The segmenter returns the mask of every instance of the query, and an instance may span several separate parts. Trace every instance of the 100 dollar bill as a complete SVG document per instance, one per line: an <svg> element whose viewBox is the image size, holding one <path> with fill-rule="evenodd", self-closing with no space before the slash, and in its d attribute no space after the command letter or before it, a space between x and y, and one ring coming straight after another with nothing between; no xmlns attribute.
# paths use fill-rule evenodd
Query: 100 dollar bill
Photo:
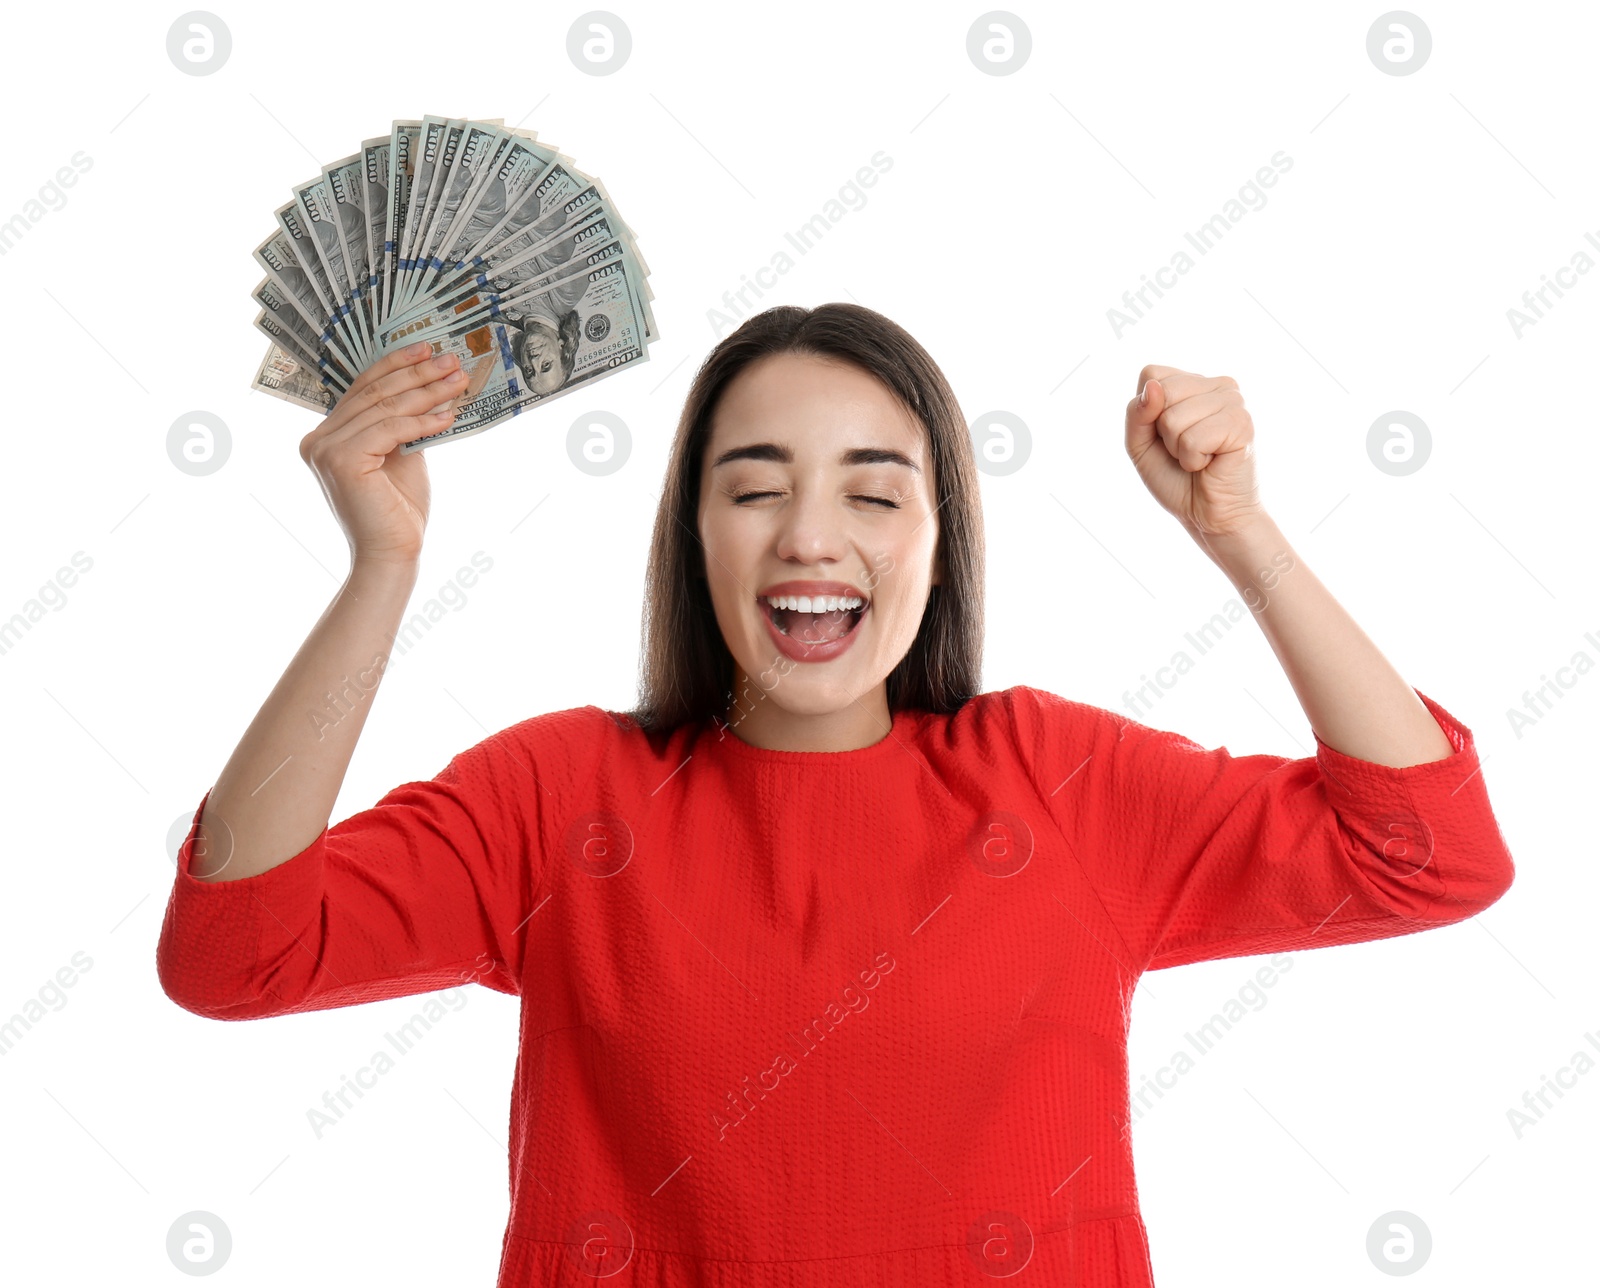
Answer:
<svg viewBox="0 0 1600 1288"><path fill-rule="evenodd" d="M619 255L549 290L519 299L515 311L464 332L501 350L500 379L491 382L479 396L463 404L451 426L402 445L402 453L479 433L539 404L571 392L614 371L618 366L647 359L647 345L637 287ZM462 338L447 332L434 343L450 346Z"/></svg>

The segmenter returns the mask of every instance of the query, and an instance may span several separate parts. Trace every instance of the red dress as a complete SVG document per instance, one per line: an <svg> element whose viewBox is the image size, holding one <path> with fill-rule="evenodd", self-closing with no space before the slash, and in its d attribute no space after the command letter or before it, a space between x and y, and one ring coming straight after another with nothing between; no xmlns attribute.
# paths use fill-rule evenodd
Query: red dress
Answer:
<svg viewBox="0 0 1600 1288"><path fill-rule="evenodd" d="M1314 757L1234 754L1024 685L975 697L953 716L901 710L884 740L856 751L820 753L758 749L712 719L651 738L623 717L592 706L527 718L456 756L434 780L404 783L267 873L212 883L190 875L194 828L184 844L157 951L159 981L176 1004L205 1018L252 1019L438 990L472 980L522 1000L510 1119L510 1210L497 1287L611 1281L643 1288L858 1285L940 1288L1020 1274L1017 1284L1150 1288L1153 1279L1132 1164L1127 1049L1131 995L1143 970L1406 935L1460 921L1491 906L1513 881L1513 862L1492 813L1471 732L1420 693L1454 748L1445 759L1399 769L1354 759L1318 741Z"/></svg>

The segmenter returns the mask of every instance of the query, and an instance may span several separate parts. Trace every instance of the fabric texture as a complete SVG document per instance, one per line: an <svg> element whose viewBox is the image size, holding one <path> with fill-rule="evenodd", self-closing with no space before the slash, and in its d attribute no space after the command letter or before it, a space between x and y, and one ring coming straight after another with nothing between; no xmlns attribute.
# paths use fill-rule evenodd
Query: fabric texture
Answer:
<svg viewBox="0 0 1600 1288"><path fill-rule="evenodd" d="M1515 876L1468 729L1419 691L1453 748L1445 759L1397 769L1355 759L1317 740L1314 756L1234 755L1086 704L1023 685L974 697L955 715L897 711L889 735L865 749L824 753L758 749L715 720L649 736L624 716L591 706L527 718L457 755L433 780L404 783L267 872L228 882L193 877L194 826L184 842L155 957L162 988L181 1008L208 1019L258 1019L434 991L472 980L520 999L520 1037L510 1110L509 1209L497 1288L595 1281L665 1288L744 1286L942 1288L1027 1272L1018 1282L1145 1288L1154 1284L1133 1169L1127 1053L1132 994L1141 972L1210 959L1282 953L1410 934L1462 921L1496 902Z"/></svg>

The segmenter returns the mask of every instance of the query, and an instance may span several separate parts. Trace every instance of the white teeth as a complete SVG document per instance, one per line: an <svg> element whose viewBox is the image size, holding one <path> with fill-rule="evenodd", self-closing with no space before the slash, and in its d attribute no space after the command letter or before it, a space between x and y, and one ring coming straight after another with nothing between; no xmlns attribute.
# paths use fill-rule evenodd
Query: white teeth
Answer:
<svg viewBox="0 0 1600 1288"><path fill-rule="evenodd" d="M853 611L864 606L865 600L858 596L825 596L817 597L795 596L764 596L765 601L772 607L810 613L834 612L842 609Z"/></svg>

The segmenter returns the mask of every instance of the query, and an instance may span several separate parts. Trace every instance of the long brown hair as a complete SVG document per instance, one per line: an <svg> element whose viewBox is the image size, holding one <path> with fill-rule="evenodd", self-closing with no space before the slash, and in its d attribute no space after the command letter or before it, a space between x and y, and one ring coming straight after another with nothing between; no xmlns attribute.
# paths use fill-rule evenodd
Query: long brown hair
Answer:
<svg viewBox="0 0 1600 1288"><path fill-rule="evenodd" d="M697 521L701 466L717 401L733 377L757 358L779 353L811 354L851 362L886 385L926 428L940 532L936 559L942 559L942 581L933 585L914 643L886 680L886 696L890 711L912 708L951 714L978 692L983 632L984 543L980 496L971 441L956 398L939 366L911 335L884 315L859 305L834 302L809 309L793 305L775 306L748 318L709 353L696 374L680 418L655 521L645 585L638 706L625 714L648 731L665 731L727 712L735 664L715 620Z"/></svg>

